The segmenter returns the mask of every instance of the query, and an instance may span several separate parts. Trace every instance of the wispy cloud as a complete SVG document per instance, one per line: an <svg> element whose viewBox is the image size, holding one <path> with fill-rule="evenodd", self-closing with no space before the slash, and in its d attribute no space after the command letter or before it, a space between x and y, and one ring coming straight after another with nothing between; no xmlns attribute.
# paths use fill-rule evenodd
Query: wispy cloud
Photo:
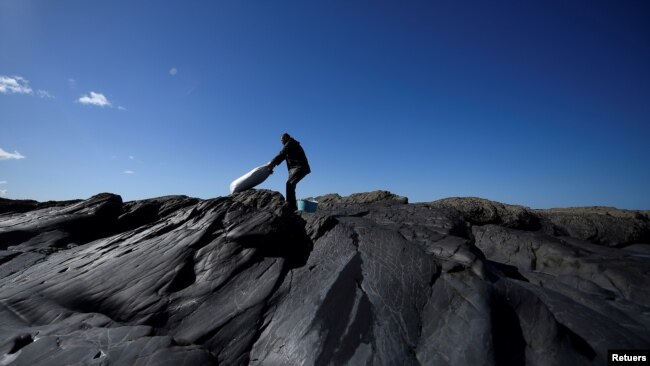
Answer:
<svg viewBox="0 0 650 366"><path fill-rule="evenodd" d="M0 196L5 196L7 192L7 191L5 188L4 190L0 189Z"/></svg>
<svg viewBox="0 0 650 366"><path fill-rule="evenodd" d="M135 157L131 155L129 157L130 160L135 160Z"/></svg>
<svg viewBox="0 0 650 366"><path fill-rule="evenodd" d="M36 95L42 98L54 99L55 97L48 92L44 90L39 90L41 89L37 90Z"/></svg>
<svg viewBox="0 0 650 366"><path fill-rule="evenodd" d="M68 84L71 89L75 89L76 87L76 80L72 78L68 78Z"/></svg>
<svg viewBox="0 0 650 366"><path fill-rule="evenodd" d="M11 153L6 151L1 148L0 149L0 160L6 160L13 159L17 160L26 158L22 155L17 151L14 151L14 153Z"/></svg>
<svg viewBox="0 0 650 366"><path fill-rule="evenodd" d="M91 91L88 95L82 95L78 100L78 102L83 104L92 105L103 107L107 106L110 107L112 106L111 102L102 94Z"/></svg>
<svg viewBox="0 0 650 366"><path fill-rule="evenodd" d="M131 170L127 170L122 173L130 175L135 174L135 172Z"/></svg>
<svg viewBox="0 0 650 366"><path fill-rule="evenodd" d="M117 109L123 111L127 111L127 110L126 108L122 106L118 106Z"/></svg>
<svg viewBox="0 0 650 366"><path fill-rule="evenodd" d="M172 67L169 71L169 73L171 76L175 76L176 75L178 71L176 67Z"/></svg>
<svg viewBox="0 0 650 366"><path fill-rule="evenodd" d="M1 180L3 181L0 181L0 184L5 184L9 183L5 180Z"/></svg>
<svg viewBox="0 0 650 366"><path fill-rule="evenodd" d="M14 76L10 77L8 76L0 75L0 93L15 94L32 94L33 92L32 88L29 85L29 81L19 76Z"/></svg>
<svg viewBox="0 0 650 366"><path fill-rule="evenodd" d="M0 93L7 94L21 94L34 95L38 96L42 98L54 98L54 96L45 90L39 89L34 93L33 89L32 89L28 80L20 76L10 76L0 75Z"/></svg>

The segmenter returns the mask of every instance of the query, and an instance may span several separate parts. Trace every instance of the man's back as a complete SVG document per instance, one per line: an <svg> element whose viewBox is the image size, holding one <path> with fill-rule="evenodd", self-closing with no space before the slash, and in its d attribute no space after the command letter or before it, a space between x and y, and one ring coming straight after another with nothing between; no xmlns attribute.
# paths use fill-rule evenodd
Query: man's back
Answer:
<svg viewBox="0 0 650 366"><path fill-rule="evenodd" d="M304 169L310 171L310 167L305 153L299 142L293 138L289 138L280 153L273 159L271 163L273 166L278 165L285 159L287 163L287 167L290 171L292 169L299 168Z"/></svg>
<svg viewBox="0 0 650 366"><path fill-rule="evenodd" d="M286 155L287 165L289 169L298 168L305 168L309 169L309 164L304 150L298 141L292 138L286 144L287 151Z"/></svg>

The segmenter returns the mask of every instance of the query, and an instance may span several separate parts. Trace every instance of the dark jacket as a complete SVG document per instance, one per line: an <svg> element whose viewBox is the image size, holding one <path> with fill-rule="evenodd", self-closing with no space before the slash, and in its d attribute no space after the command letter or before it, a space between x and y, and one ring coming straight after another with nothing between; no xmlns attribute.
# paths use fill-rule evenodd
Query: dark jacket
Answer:
<svg viewBox="0 0 650 366"><path fill-rule="evenodd" d="M296 168L305 169L310 173L310 167L307 158L303 149L298 141L290 137L280 152L271 162L274 167L286 160L287 164L287 168L290 170Z"/></svg>

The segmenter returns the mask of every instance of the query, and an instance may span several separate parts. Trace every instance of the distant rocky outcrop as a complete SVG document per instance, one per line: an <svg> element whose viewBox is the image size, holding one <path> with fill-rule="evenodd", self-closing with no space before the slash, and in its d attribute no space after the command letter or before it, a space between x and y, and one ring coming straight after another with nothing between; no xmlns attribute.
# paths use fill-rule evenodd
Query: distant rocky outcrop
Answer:
<svg viewBox="0 0 650 366"><path fill-rule="evenodd" d="M449 208L457 210L467 222L473 225L477 225L494 224L506 227L520 229L538 229L540 226L539 217L533 211L526 207L514 205L509 205L474 197L460 198L448 198L432 202L431 206L437 208Z"/></svg>
<svg viewBox="0 0 650 366"><path fill-rule="evenodd" d="M262 190L253 190L208 200L174 196L128 202L113 194L101 194L86 200L58 203L0 200L0 364L24 365L96 364L101 365L340 365L606 365L607 349L650 349L650 244L648 212L597 208L537 210L474 198L452 198L429 203L408 204L408 199L383 191L341 197L334 194L318 197L319 211L315 214L290 212L280 193Z"/></svg>
<svg viewBox="0 0 650 366"><path fill-rule="evenodd" d="M334 193L311 198L317 201L321 206L330 207L328 206L338 207L347 205L362 204L376 203L380 202L385 203L408 203L408 198L391 193L391 192L379 190L379 191L366 192L362 193L357 193L342 197L338 194Z"/></svg>
<svg viewBox="0 0 650 366"><path fill-rule="evenodd" d="M547 234L557 236L567 236L595 243L616 247L621 247L635 243L650 243L650 211L643 211L621 210L609 207L595 207L561 208L541 210L533 210L528 207L504 204L479 198L448 198L432 202L430 206L456 209L465 220L473 225L481 225L492 224L510 228L526 230L536 230L540 229Z"/></svg>
<svg viewBox="0 0 650 366"><path fill-rule="evenodd" d="M585 207L583 208L576 208L541 210L537 211L544 227L544 231L552 235L560 235L569 236L583 240L614 247L624 247L634 243L650 243L650 211L639 211L621 210L603 207Z"/></svg>
<svg viewBox="0 0 650 366"><path fill-rule="evenodd" d="M56 206L64 206L79 202L81 200L61 201L56 201L40 202L33 200L14 200L10 199L0 198L0 214L7 213L20 213L38 209L46 208Z"/></svg>

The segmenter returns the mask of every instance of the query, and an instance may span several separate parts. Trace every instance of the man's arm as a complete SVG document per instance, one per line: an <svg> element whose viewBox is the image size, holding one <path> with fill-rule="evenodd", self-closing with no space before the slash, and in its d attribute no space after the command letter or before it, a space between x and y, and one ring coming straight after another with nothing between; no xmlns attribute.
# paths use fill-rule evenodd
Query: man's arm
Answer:
<svg viewBox="0 0 650 366"><path fill-rule="evenodd" d="M278 165L284 161L286 156L286 149L287 149L286 145L285 145L278 155L270 162L266 166L273 171L274 167Z"/></svg>

